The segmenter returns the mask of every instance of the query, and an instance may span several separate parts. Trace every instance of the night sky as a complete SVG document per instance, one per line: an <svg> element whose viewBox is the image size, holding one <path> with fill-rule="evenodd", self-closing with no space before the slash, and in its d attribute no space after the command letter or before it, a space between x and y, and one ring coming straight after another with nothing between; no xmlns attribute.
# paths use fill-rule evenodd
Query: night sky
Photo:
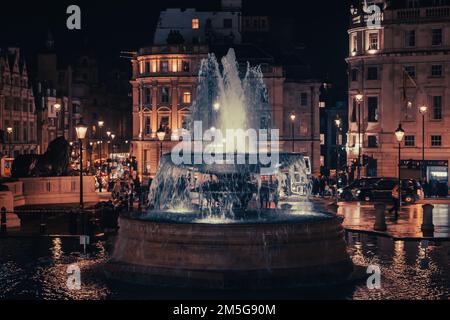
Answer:
<svg viewBox="0 0 450 320"><path fill-rule="evenodd" d="M19 46L24 49L28 60L35 61L35 55L42 46L49 28L54 36L57 51L62 54L69 54L74 51L79 51L80 47L95 50L102 60L119 59L120 51L135 50L139 47L151 44L152 36L160 10L169 7L194 7L202 9L218 9L220 0L168 0L92 1L63 0L19 1L4 1L1 5L0 20L0 46ZM297 42L306 46L306 56L316 72L329 79L345 92L346 76L345 58L347 53L347 31L349 6L345 0L302 1L284 0L269 1L255 0L243 0L245 9L257 13L268 13L283 17L293 17L296 21L295 33ZM66 27L66 7L71 4L80 5L82 13L82 31L69 31Z"/></svg>

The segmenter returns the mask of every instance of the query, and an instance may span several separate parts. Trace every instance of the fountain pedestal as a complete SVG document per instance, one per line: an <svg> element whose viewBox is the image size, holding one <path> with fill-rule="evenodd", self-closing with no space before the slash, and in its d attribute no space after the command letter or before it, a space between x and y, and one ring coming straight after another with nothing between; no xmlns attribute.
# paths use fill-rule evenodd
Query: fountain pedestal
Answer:
<svg viewBox="0 0 450 320"><path fill-rule="evenodd" d="M291 287L345 282L353 269L352 264L347 253L343 235L343 230L338 217L325 216L297 223L219 224L187 224L120 218L120 228L113 254L106 271L109 277L121 281L158 286L206 288L221 289Z"/></svg>

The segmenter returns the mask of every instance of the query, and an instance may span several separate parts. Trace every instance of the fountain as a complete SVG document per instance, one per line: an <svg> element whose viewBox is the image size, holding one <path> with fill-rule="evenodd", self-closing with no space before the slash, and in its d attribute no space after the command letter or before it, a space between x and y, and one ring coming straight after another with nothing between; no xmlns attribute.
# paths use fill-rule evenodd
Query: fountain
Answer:
<svg viewBox="0 0 450 320"><path fill-rule="evenodd" d="M231 49L219 64L213 54L201 63L196 100L192 106L189 129L180 133L183 139L171 153L163 156L149 195L150 208L147 213L120 217L120 227L111 259L106 268L109 277L123 281L156 286L210 288L268 288L339 283L347 280L353 269L348 255L339 218L322 210L307 199L310 186L308 175L310 168L307 157L297 154L280 153L277 145L278 137L276 130L271 130L271 115L261 70L248 65L244 74L240 74L233 50ZM201 127L209 128L203 135ZM220 133L227 131L226 137Z"/></svg>

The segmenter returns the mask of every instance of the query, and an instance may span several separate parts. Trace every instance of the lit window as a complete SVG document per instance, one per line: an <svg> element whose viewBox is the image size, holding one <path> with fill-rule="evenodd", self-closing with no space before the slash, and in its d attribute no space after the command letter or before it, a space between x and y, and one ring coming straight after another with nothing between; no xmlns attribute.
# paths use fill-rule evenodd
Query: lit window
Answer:
<svg viewBox="0 0 450 320"><path fill-rule="evenodd" d="M369 34L369 50L378 50L378 34L376 33L373 33Z"/></svg>
<svg viewBox="0 0 450 320"><path fill-rule="evenodd" d="M172 63L172 72L178 72L178 60L173 60Z"/></svg>
<svg viewBox="0 0 450 320"><path fill-rule="evenodd" d="M191 102L191 93L189 92L184 92L183 95L182 100L184 104L190 104Z"/></svg>
<svg viewBox="0 0 450 320"><path fill-rule="evenodd" d="M199 29L199 20L198 18L194 18L193 20L192 18L192 29Z"/></svg>

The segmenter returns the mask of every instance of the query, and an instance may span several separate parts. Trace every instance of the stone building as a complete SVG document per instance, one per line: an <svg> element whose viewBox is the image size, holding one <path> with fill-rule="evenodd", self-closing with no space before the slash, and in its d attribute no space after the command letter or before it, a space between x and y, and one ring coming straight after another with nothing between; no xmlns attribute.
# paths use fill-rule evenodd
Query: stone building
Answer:
<svg viewBox="0 0 450 320"><path fill-rule="evenodd" d="M40 152L37 144L35 103L32 89L29 82L27 67L19 48L8 48L0 51L0 131L2 139L0 149L3 156L17 157L20 154L34 154Z"/></svg>
<svg viewBox="0 0 450 320"><path fill-rule="evenodd" d="M401 170L402 176L420 179L422 175L429 181L436 181L447 186L448 180L448 162L450 158L450 62L449 58L450 38L450 1L406 0L394 0L392 1L363 1L351 7L351 17L349 31L349 55L347 59L348 64L349 82L348 112L349 118L348 144L347 148L349 164L356 163L360 145L362 154L367 160L362 168L362 175L381 176L397 176L398 172L397 142L394 133L400 123L405 131L405 137L402 143ZM380 14L366 13L370 4L376 4L380 9ZM420 106L425 106L427 110L424 116L425 134L422 134L422 116ZM363 94L363 100L359 105L355 98L358 93ZM361 139L359 139L358 127L361 122ZM423 146L426 161L422 162Z"/></svg>

